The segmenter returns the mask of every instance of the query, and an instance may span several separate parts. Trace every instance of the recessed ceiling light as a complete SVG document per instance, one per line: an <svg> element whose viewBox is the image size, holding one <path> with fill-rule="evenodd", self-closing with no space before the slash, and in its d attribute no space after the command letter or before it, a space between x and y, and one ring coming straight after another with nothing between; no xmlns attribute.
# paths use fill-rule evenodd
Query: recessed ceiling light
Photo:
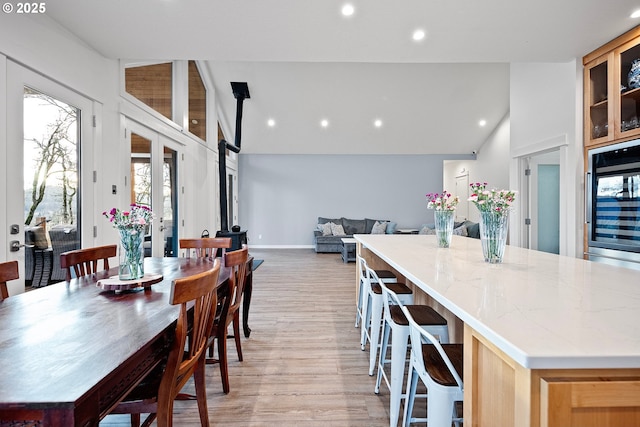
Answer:
<svg viewBox="0 0 640 427"><path fill-rule="evenodd" d="M636 19L634 18L639 18L640 16L640 9L635 11L630 15L630 17Z"/></svg>
<svg viewBox="0 0 640 427"><path fill-rule="evenodd" d="M348 4L344 4L341 10L342 15L346 17L352 16L354 14L355 10L354 6L352 4L346 3Z"/></svg>
<svg viewBox="0 0 640 427"><path fill-rule="evenodd" d="M426 34L424 30L420 29L417 29L413 32L412 37L414 41L419 41L423 40L426 36Z"/></svg>
<svg viewBox="0 0 640 427"><path fill-rule="evenodd" d="M324 128L328 127L329 123L330 122L326 119L322 119L320 123L320 125Z"/></svg>
<svg viewBox="0 0 640 427"><path fill-rule="evenodd" d="M483 119L478 122L479 126L483 127L487 124L486 120Z"/></svg>
<svg viewBox="0 0 640 427"><path fill-rule="evenodd" d="M374 125L376 128L380 128L381 127L383 123L381 119L378 119L374 120Z"/></svg>
<svg viewBox="0 0 640 427"><path fill-rule="evenodd" d="M273 119L268 119L267 121L267 125L270 127L274 127L275 125L275 120Z"/></svg>

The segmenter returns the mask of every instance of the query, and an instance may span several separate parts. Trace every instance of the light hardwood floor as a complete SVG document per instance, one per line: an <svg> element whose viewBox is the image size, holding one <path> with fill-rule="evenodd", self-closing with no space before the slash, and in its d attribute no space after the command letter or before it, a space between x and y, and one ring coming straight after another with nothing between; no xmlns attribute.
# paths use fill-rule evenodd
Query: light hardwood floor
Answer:
<svg viewBox="0 0 640 427"><path fill-rule="evenodd" d="M212 425L229 426L388 426L389 390L383 386L379 395L374 394L375 378L368 375L368 351L361 351L359 343L359 329L354 328L355 312L355 263L344 264L339 254L317 254L311 249L273 249L269 250L249 250L252 256L265 261L254 274L254 286L249 321L252 332L249 338L242 341L244 361L238 362L233 339L229 339L230 393L226 396L222 391L218 366L207 366L207 382L209 415ZM199 426L196 401L176 401L174 413L174 426ZM100 425L118 427L128 425L128 416L110 415ZM193 392L192 384L187 384L185 392Z"/></svg>

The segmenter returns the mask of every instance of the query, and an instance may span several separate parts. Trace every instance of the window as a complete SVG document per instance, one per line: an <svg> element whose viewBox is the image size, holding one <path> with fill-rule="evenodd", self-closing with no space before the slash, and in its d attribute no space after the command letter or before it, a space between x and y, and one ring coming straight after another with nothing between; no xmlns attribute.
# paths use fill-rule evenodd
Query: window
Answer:
<svg viewBox="0 0 640 427"><path fill-rule="evenodd" d="M195 61L188 61L188 87L189 99L188 103L189 113L189 131L201 139L206 141L206 90Z"/></svg>
<svg viewBox="0 0 640 427"><path fill-rule="evenodd" d="M163 63L150 65L133 67L129 67L125 69L125 86L126 92L130 94L167 118L172 120L172 107L173 103L172 84L173 75L172 68L172 63Z"/></svg>

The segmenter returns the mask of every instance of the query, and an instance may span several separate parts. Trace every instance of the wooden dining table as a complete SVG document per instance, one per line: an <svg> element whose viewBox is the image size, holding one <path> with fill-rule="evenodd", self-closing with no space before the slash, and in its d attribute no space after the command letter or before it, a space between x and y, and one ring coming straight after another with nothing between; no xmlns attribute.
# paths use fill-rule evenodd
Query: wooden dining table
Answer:
<svg viewBox="0 0 640 427"><path fill-rule="evenodd" d="M162 274L164 279L148 288L119 292L102 290L97 281L117 275L117 269L51 285L37 290L13 296L0 303L0 425L94 426L160 361L168 349L180 308L168 303L172 280L206 271L212 268L214 262L187 258L145 258L145 273ZM229 269L222 265L218 281L221 290L229 275Z"/></svg>

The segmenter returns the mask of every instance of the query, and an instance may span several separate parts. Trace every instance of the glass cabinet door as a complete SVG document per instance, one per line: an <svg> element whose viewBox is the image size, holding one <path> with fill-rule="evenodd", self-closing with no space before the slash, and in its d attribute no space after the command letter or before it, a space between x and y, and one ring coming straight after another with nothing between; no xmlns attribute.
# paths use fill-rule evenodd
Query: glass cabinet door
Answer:
<svg viewBox="0 0 640 427"><path fill-rule="evenodd" d="M619 67L619 82L620 100L617 106L615 138L625 138L631 136L640 135L640 47L635 40L620 47L616 52L616 57Z"/></svg>
<svg viewBox="0 0 640 427"><path fill-rule="evenodd" d="M586 88L585 93L585 135L590 142L597 143L613 139L613 107L611 102L610 83L612 60L612 55L607 55L593 61L585 66L585 84Z"/></svg>

